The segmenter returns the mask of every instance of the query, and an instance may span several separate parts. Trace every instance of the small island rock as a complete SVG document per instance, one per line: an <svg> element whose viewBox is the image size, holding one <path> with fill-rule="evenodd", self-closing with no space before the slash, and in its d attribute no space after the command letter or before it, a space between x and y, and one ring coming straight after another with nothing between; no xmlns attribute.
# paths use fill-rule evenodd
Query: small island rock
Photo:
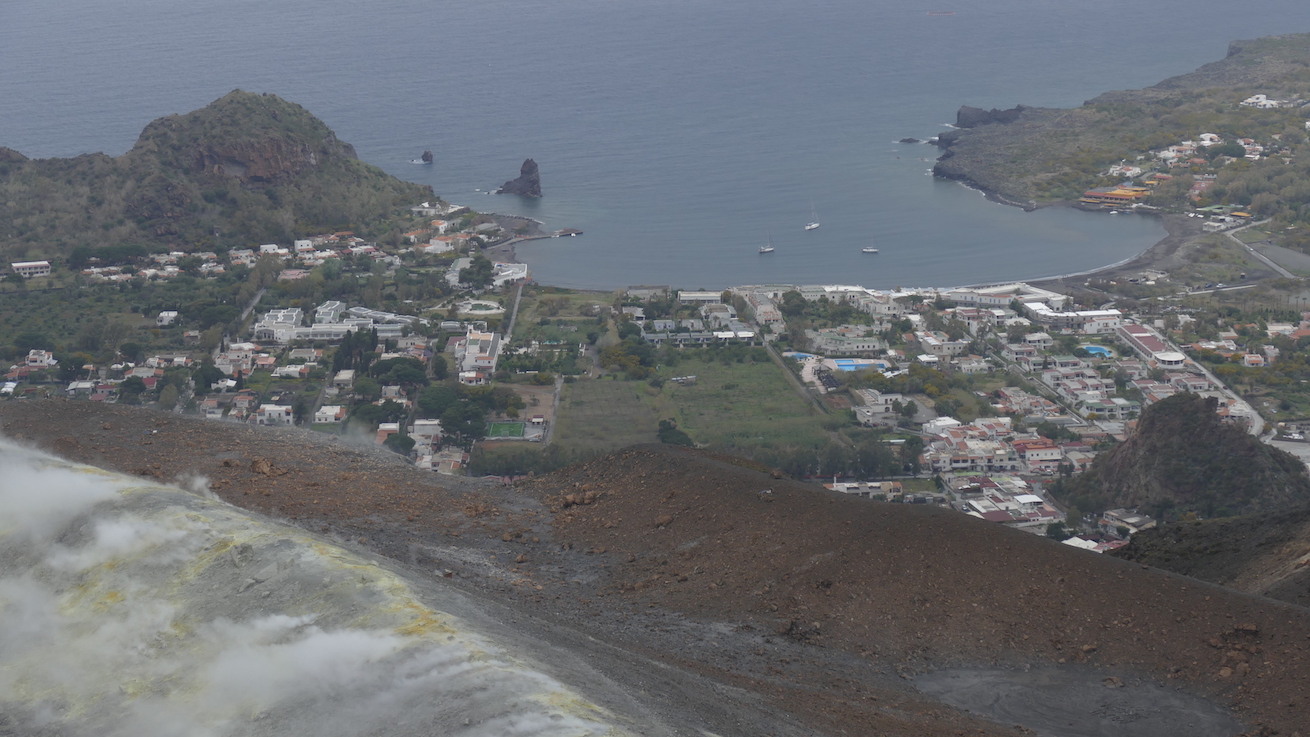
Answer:
<svg viewBox="0 0 1310 737"><path fill-rule="evenodd" d="M426 164L429 164L433 163L434 159L433 153L429 150L425 150L421 157L421 161Z"/></svg>
<svg viewBox="0 0 1310 737"><path fill-rule="evenodd" d="M541 197L542 193L538 166L533 159L529 158L522 164L519 177L506 182L501 188L497 190L496 194L515 194L530 197Z"/></svg>
<svg viewBox="0 0 1310 737"><path fill-rule="evenodd" d="M906 144L910 144L921 143L920 139L910 137L899 139L899 143Z"/></svg>

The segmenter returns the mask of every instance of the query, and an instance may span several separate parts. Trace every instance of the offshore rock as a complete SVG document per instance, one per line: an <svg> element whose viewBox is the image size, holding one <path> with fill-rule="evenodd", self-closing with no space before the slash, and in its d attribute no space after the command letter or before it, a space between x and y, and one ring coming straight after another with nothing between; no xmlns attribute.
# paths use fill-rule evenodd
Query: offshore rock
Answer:
<svg viewBox="0 0 1310 737"><path fill-rule="evenodd" d="M433 153L429 150L425 150L421 157L421 161L426 164L430 164L434 162L434 157Z"/></svg>
<svg viewBox="0 0 1310 737"><path fill-rule="evenodd" d="M522 165L519 178L507 181L495 194L515 194L530 197L541 197L542 193L538 166L533 159L527 158Z"/></svg>

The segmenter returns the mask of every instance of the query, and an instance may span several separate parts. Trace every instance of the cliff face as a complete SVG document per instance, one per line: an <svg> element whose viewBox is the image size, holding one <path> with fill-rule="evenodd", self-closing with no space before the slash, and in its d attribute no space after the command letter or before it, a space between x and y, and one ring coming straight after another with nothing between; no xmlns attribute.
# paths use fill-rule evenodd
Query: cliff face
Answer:
<svg viewBox="0 0 1310 737"><path fill-rule="evenodd" d="M1310 478L1303 463L1286 452L1262 443L1236 426L1223 423L1214 411L1214 400L1190 393L1175 395L1148 408L1142 415L1137 432L1120 446L1096 459L1090 470L1072 480L1069 497L1081 509L1140 508L1152 514L1169 516L1192 510L1207 518L1286 509L1310 502Z"/></svg>
<svg viewBox="0 0 1310 737"><path fill-rule="evenodd" d="M542 197L542 192L538 166L533 159L529 158L521 165L520 177L506 182L496 193L501 194L514 194L531 197Z"/></svg>
<svg viewBox="0 0 1310 737"><path fill-rule="evenodd" d="M430 188L399 181L358 160L354 150L307 110L270 94L254 94L237 90L191 114L166 116L148 124L131 150L116 159L97 154L67 159L29 160L10 149L0 149L0 223L0 253L37 248L43 257L61 255L49 244L60 243L63 249L131 242L214 245L215 233L232 245L252 239L285 240L310 232L348 228L367 235L373 227L382 228L400 208L433 196Z"/></svg>

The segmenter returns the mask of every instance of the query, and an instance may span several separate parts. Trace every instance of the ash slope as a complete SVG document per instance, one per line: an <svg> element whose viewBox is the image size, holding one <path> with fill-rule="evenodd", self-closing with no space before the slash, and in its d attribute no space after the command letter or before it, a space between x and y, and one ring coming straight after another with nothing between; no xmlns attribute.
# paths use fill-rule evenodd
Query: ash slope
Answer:
<svg viewBox="0 0 1310 737"><path fill-rule="evenodd" d="M469 622L429 606L423 599L466 608L458 594L435 585L416 587L367 556L348 552L317 537L194 493L64 462L0 442L0 666L0 732L7 734L118 735L430 735L621 735L620 720L515 657L512 651L475 630Z"/></svg>
<svg viewBox="0 0 1310 737"><path fill-rule="evenodd" d="M392 556L419 577L449 567L455 585L505 622L514 620L551 644L572 648L656 715L693 714L692 722L717 733L881 733L901 736L1012 733L1016 715L994 725L914 691L908 677L954 667L1075 668L1096 683L1109 676L1185 694L1201 694L1230 709L1249 726L1292 733L1310 721L1303 694L1310 677L1310 611L1064 547L952 513L849 499L703 455L661 447L632 449L512 488L430 476L367 450L341 447L311 433L268 431L77 402L0 404L3 430L69 455L165 478L203 472L225 499L269 511Z"/></svg>

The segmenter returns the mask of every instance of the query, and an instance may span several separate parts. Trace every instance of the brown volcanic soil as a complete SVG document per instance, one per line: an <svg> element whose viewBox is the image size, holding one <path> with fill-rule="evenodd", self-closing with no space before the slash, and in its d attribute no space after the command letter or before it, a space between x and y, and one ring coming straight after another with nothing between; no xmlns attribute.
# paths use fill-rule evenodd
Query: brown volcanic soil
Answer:
<svg viewBox="0 0 1310 737"><path fill-rule="evenodd" d="M596 667L672 720L679 713L718 733L946 735L1015 733L1015 715L1002 727L914 692L909 677L950 666L1037 668L1062 661L1092 677L1161 684L1207 695L1264 734L1310 735L1310 611L1117 560L1090 554L943 510L850 499L705 455L665 446L635 448L513 487L421 473L388 453L353 447L313 433L259 429L84 402L45 401L0 403L2 432L79 461L169 479L200 473L227 500L388 555L419 576L450 570L461 590L507 608L511 617L549 641L580 649Z"/></svg>

